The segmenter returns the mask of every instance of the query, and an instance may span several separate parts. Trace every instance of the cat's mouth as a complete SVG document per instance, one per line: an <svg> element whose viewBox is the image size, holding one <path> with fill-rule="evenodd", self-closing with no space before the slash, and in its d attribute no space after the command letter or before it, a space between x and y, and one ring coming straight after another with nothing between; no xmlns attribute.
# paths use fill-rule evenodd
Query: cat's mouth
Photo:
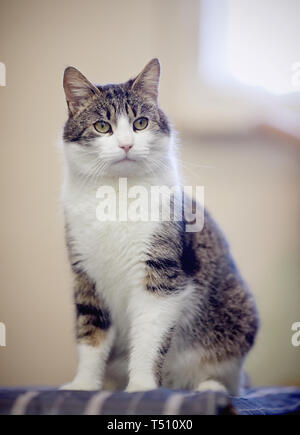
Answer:
<svg viewBox="0 0 300 435"><path fill-rule="evenodd" d="M128 157L129 156L126 156L123 158L113 162L113 164L115 164L125 162L136 162L136 160Z"/></svg>

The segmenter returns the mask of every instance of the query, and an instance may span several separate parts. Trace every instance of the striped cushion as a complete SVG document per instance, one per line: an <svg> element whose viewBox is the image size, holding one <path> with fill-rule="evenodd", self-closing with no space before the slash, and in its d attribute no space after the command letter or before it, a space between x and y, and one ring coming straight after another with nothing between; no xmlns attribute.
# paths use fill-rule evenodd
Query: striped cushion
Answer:
<svg viewBox="0 0 300 435"><path fill-rule="evenodd" d="M66 414L107 415L192 415L215 414L277 414L300 413L300 389L292 387L280 388L273 387L248 389L241 397L230 397L223 393L210 391L202 392L194 392L170 390L161 388L153 391L134 393L101 391L97 392L73 391L61 391L53 388L51 389L45 388L14 388L0 389L0 414Z"/></svg>
<svg viewBox="0 0 300 435"><path fill-rule="evenodd" d="M236 397L232 398L233 406L237 409L239 414L248 415L271 415L295 413L298 412L300 415L300 389L295 387L262 387L258 388L254 388L248 389L242 397Z"/></svg>
<svg viewBox="0 0 300 435"><path fill-rule="evenodd" d="M213 414L226 413L230 412L230 402L228 397L224 393L204 392L192 392L168 390L163 388L151 391L134 393L102 391L98 392L76 391L62 391L54 389L18 389L10 388L0 390L0 414L56 414L117 415L174 415Z"/></svg>

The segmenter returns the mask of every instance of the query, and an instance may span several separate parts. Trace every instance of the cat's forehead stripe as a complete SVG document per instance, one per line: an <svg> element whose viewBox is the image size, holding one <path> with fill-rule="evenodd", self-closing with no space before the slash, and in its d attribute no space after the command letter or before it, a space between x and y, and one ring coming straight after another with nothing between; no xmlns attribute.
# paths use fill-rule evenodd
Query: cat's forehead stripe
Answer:
<svg viewBox="0 0 300 435"><path fill-rule="evenodd" d="M141 102L136 97L132 96L128 90L121 85L107 85L102 88L103 94L103 99L106 106L106 110L105 114L108 120L116 121L117 116L120 114L126 114L131 120L136 117L139 110L139 106L141 106Z"/></svg>

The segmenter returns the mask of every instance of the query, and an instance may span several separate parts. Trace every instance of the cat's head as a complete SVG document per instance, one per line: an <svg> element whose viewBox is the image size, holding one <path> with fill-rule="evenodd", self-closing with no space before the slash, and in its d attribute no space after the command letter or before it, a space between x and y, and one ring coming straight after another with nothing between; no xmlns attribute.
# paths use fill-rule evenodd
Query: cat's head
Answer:
<svg viewBox="0 0 300 435"><path fill-rule="evenodd" d="M121 84L110 84L102 86L94 85L74 67L69 67L65 70L63 83L69 112L69 116L64 129L64 139L67 157L77 174L85 176L129 176L134 175L141 176L165 170L169 163L171 142L170 137L171 132L167 117L158 106L158 93L160 70L160 65L158 59L152 59L137 77Z"/></svg>

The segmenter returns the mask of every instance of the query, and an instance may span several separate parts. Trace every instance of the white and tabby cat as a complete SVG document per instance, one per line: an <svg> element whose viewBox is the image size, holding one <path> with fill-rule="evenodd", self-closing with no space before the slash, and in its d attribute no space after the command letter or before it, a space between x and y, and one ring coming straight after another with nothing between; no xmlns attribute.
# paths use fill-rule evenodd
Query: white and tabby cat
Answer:
<svg viewBox="0 0 300 435"><path fill-rule="evenodd" d="M136 78L119 85L96 86L87 80L77 69L70 67L65 70L64 86L69 113L64 132L65 178L63 189L63 201L66 225L66 238L74 279L74 296L77 314L76 325L79 361L77 373L73 381L61 388L90 390L103 388L133 391L153 389L161 386L198 390L209 389L223 389L235 394L239 392L243 360L254 341L258 325L258 319L254 302L231 258L226 242L217 226L206 212L204 226L201 232L186 232L186 221L166 222L99 221L96 216L98 201L96 193L99 186L112 186L118 194L119 177L127 177L128 187L139 185L149 190L153 186L172 186L180 184L177 168L172 131L168 120L157 104L160 69L158 60L153 58Z"/></svg>

